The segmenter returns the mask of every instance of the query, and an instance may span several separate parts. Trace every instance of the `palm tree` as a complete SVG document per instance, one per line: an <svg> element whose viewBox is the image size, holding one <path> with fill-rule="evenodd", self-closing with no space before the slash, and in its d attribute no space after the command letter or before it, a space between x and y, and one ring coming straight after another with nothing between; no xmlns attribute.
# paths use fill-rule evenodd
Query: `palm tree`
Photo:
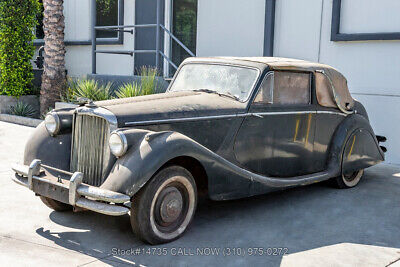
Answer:
<svg viewBox="0 0 400 267"><path fill-rule="evenodd" d="M41 112L42 114L47 111L49 107L53 107L55 102L60 99L61 94L65 88L66 84L65 58L66 50L64 40L64 33L65 25L63 11L63 0L43 0L44 12L43 20L44 38L45 43L44 48L45 52L44 59L44 71L42 77L41 96L40 100L41 106Z"/></svg>

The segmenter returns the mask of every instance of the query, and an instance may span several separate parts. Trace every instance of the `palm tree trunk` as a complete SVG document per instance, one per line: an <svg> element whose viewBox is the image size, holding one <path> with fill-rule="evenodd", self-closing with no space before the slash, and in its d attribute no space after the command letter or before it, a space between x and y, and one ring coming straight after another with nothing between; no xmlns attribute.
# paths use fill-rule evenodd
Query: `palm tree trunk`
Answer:
<svg viewBox="0 0 400 267"><path fill-rule="evenodd" d="M65 58L66 48L65 50L64 33L65 25L63 11L63 0L43 0L44 10L44 17L43 22L45 47L44 48L45 51L44 56L44 71L42 77L41 96L40 100L41 106L41 114L42 114L48 111L49 107L54 107L54 103L58 100L66 85Z"/></svg>

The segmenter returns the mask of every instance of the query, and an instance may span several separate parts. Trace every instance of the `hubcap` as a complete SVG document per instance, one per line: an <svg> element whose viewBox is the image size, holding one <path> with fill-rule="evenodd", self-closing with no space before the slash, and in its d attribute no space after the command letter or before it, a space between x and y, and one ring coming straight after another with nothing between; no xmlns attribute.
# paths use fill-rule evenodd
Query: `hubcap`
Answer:
<svg viewBox="0 0 400 267"><path fill-rule="evenodd" d="M364 172L363 170L359 170L352 173L346 174L342 174L342 180L345 184L345 185L349 187L353 187L358 184Z"/></svg>
<svg viewBox="0 0 400 267"><path fill-rule="evenodd" d="M357 177L358 171L356 171L354 172L349 174L345 174L343 175L345 180L346 180L350 182L352 181Z"/></svg>
<svg viewBox="0 0 400 267"><path fill-rule="evenodd" d="M164 190L161 193L160 197L161 201L160 208L160 215L163 222L167 223L171 223L178 219L182 211L183 201L182 195L178 189L174 187L169 187Z"/></svg>
<svg viewBox="0 0 400 267"><path fill-rule="evenodd" d="M196 201L195 190L189 180L183 176L177 175L170 178L163 183L156 192L152 201L150 212L150 220L151 228L158 237L169 240L174 238L181 234L186 228L192 219L196 205Z"/></svg>

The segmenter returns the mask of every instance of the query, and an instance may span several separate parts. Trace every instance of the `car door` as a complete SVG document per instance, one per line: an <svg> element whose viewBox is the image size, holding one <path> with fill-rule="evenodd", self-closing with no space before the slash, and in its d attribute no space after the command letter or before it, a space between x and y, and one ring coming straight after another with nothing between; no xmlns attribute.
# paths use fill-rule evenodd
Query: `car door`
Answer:
<svg viewBox="0 0 400 267"><path fill-rule="evenodd" d="M311 102L311 72L274 71L266 74L249 109L249 113L245 118L236 136L234 147L234 152L238 163L248 170L267 176L280 177L291 177L314 172L313 161L313 154L316 114L315 108Z"/></svg>

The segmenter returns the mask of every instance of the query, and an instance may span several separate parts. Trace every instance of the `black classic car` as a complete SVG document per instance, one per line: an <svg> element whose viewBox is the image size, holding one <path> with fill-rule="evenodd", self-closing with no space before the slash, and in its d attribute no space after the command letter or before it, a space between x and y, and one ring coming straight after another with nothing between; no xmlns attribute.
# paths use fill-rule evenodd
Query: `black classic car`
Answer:
<svg viewBox="0 0 400 267"><path fill-rule="evenodd" d="M214 200L226 200L246 197L291 187L328 180L338 188L349 188L358 185L364 169L383 161L386 148L380 145L386 138L374 135L364 106L352 98L348 90L346 79L336 70L326 65L291 59L273 58L189 58L181 64L166 93L130 98L82 104L79 108L54 110L47 115L45 121L39 125L26 145L24 164L12 167L16 174L13 180L35 192L46 205L57 211L72 210L90 210L109 215L118 216L130 213L133 231L142 239L152 244L168 242L178 238L185 232L194 215L199 195L203 194Z"/></svg>

